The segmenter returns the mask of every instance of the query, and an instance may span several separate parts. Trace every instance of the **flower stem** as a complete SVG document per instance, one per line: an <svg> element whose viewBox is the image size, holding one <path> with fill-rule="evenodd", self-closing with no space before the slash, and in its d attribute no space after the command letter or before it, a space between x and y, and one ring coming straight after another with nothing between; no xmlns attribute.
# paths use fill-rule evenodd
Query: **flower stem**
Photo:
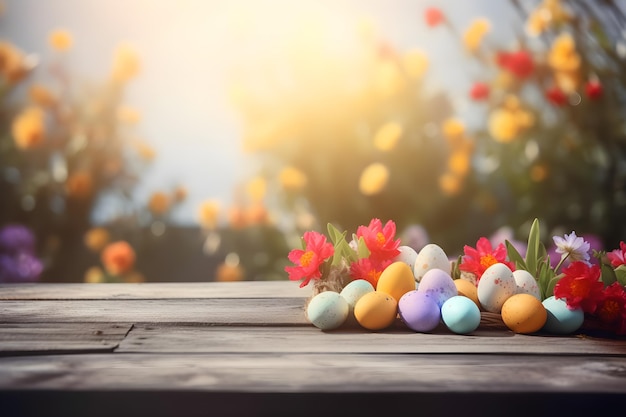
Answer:
<svg viewBox="0 0 626 417"><path fill-rule="evenodd" d="M564 256L562 256L559 262L554 269L555 273L557 272L560 267L561 267L565 260L569 257L571 253L569 252Z"/></svg>

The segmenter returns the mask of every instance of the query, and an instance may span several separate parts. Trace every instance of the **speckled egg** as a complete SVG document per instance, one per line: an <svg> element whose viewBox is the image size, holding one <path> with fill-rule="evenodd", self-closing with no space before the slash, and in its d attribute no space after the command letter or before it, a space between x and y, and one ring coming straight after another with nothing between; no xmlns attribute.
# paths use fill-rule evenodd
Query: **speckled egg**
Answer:
<svg viewBox="0 0 626 417"><path fill-rule="evenodd" d="M476 285L470 281L465 279L461 278L459 279L455 279L454 283L457 289L459 296L464 296L472 300L480 310L481 307L478 298Z"/></svg>
<svg viewBox="0 0 626 417"><path fill-rule="evenodd" d="M349 306L352 311L356 303L361 297L367 293L375 290L372 284L368 281L362 279L358 279L350 282L341 290L340 295L347 301Z"/></svg>
<svg viewBox="0 0 626 417"><path fill-rule="evenodd" d="M398 249L401 253L395 257L392 261L400 261L406 263L413 271L416 259L418 254L416 250L409 246L403 245L405 246L399 246Z"/></svg>
<svg viewBox="0 0 626 417"><path fill-rule="evenodd" d="M440 269L431 269L424 274L417 290L428 294L437 304L440 308L446 300L454 296L458 295L458 291L453 279L451 278L450 274Z"/></svg>
<svg viewBox="0 0 626 417"><path fill-rule="evenodd" d="M424 246L419 252L415 260L415 265L413 271L416 282L420 282L425 273L432 269L440 269L449 273L451 269L451 264L446 254L442 248L436 244L431 243Z"/></svg>
<svg viewBox="0 0 626 417"><path fill-rule="evenodd" d="M517 285L513 273L509 267L502 263L495 263L487 268L481 277L477 287L477 293L480 304L485 311L496 313L500 313L502 306L507 299L516 293L517 289Z"/></svg>
<svg viewBox="0 0 626 417"><path fill-rule="evenodd" d="M362 296L355 305L354 310L354 315L358 323L363 327L370 330L381 330L392 325L397 317L398 309L398 303L392 296L386 293L377 291L372 291Z"/></svg>
<svg viewBox="0 0 626 417"><path fill-rule="evenodd" d="M516 293L520 294L521 293L531 294L541 301L541 295L539 287L537 281L529 271L523 270L517 270L512 272L516 282Z"/></svg>
<svg viewBox="0 0 626 417"><path fill-rule="evenodd" d="M384 292L392 296L397 301L407 292L415 289L415 283L412 270L406 263L400 261L396 261L387 266L381 273L376 287L376 291Z"/></svg>
<svg viewBox="0 0 626 417"><path fill-rule="evenodd" d="M547 312L547 320L542 330L555 334L567 334L572 333L579 329L582 325L584 321L584 313L581 308L569 309L565 300L552 296L547 298L542 302Z"/></svg>
<svg viewBox="0 0 626 417"><path fill-rule="evenodd" d="M529 294L524 293L513 295L506 300L502 306L501 312L502 320L507 327L516 333L533 333L538 331L545 325L547 318L547 312L541 301Z"/></svg>
<svg viewBox="0 0 626 417"><path fill-rule="evenodd" d="M309 301L306 312L308 320L315 326L323 330L329 330L334 329L342 325L348 317L349 311L349 307L348 303L339 293L332 291L325 291L316 295Z"/></svg>
<svg viewBox="0 0 626 417"><path fill-rule="evenodd" d="M481 316L478 306L468 297L458 295L450 298L444 303L441 309L441 313L442 319L447 328L453 332L459 334L465 334L470 333L477 329L480 324Z"/></svg>
<svg viewBox="0 0 626 417"><path fill-rule="evenodd" d="M440 322L441 316L440 308L434 299L426 293L414 290L403 295L398 305L398 310L401 320L411 329L417 332L428 332L436 328Z"/></svg>

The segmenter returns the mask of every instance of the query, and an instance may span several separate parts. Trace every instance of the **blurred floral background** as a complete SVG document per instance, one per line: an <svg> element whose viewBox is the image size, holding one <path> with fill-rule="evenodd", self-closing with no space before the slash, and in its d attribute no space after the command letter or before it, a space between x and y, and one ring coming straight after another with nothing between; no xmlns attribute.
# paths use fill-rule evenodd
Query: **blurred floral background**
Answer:
<svg viewBox="0 0 626 417"><path fill-rule="evenodd" d="M513 240L527 237L533 218L540 218L545 237L576 231L599 249L614 249L626 236L626 1L521 0L499 1L258 1L155 1L3 0L0 11L0 282L109 282L251 280L286 279L287 254L306 229L325 230L327 222L351 231L375 218L395 220L403 242L418 250L428 242L438 243L452 257L482 236Z"/></svg>

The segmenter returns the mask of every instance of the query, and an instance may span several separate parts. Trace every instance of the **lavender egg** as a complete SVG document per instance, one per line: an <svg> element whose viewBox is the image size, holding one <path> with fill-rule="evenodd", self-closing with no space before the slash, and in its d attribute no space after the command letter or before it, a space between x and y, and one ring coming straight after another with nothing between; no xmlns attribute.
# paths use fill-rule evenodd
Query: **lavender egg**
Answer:
<svg viewBox="0 0 626 417"><path fill-rule="evenodd" d="M441 311L436 301L426 293L413 290L404 294L401 298L398 304L398 310L401 320L412 330L418 332L428 332L434 329L439 325L441 318Z"/></svg>
<svg viewBox="0 0 626 417"><path fill-rule="evenodd" d="M458 290L450 274L440 269L431 269L424 274L418 286L418 291L428 294L437 304L440 308L446 300L454 296L458 295Z"/></svg>

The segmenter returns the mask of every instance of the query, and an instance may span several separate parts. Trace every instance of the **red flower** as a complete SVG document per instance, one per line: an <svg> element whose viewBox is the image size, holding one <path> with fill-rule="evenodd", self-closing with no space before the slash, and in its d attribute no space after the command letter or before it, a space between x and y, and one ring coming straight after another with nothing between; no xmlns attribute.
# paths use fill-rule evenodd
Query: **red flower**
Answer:
<svg viewBox="0 0 626 417"><path fill-rule="evenodd" d="M369 227L359 226L356 233L357 238L363 237L365 243L370 252L370 259L377 262L392 259L401 253L398 249L400 243L400 239L394 240L396 230L396 226L394 222L390 220L385 224L384 229L380 219L375 218L370 221Z"/></svg>
<svg viewBox="0 0 626 417"><path fill-rule="evenodd" d="M311 279L319 279L321 276L320 266L329 258L334 254L334 248L332 244L327 242L325 236L315 231L309 231L304 233L305 250L295 249L288 254L288 259L297 266L288 266L284 269L289 275L289 280L297 280L304 279L300 286L303 287L307 285Z"/></svg>
<svg viewBox="0 0 626 417"><path fill-rule="evenodd" d="M626 333L626 292L622 286L617 282L614 283L606 287L603 291L598 303L595 314L603 322L616 325L616 331L622 334Z"/></svg>
<svg viewBox="0 0 626 417"><path fill-rule="evenodd" d="M585 90L586 94L589 99L594 100L599 99L603 94L603 86L597 81L589 81L585 86Z"/></svg>
<svg viewBox="0 0 626 417"><path fill-rule="evenodd" d="M376 288L380 276L383 270L393 262L389 260L377 262L369 258L362 258L357 261L352 263L350 267L350 275L355 279L363 279L369 282Z"/></svg>
<svg viewBox="0 0 626 417"><path fill-rule="evenodd" d="M476 82L472 87L470 91L470 96L473 100L478 101L482 100L487 99L490 93L490 90L488 85L484 83L478 82Z"/></svg>
<svg viewBox="0 0 626 417"><path fill-rule="evenodd" d="M567 102L567 97L564 92L557 87L553 87L545 91L545 95L549 102L559 107L565 105Z"/></svg>
<svg viewBox="0 0 626 417"><path fill-rule="evenodd" d="M439 8L434 7L430 7L426 9L424 17L427 25L432 28L437 26L443 22L445 18L442 12Z"/></svg>
<svg viewBox="0 0 626 417"><path fill-rule="evenodd" d="M554 289L554 297L565 300L569 308L573 309L581 307L584 312L593 314L602 295L603 283L599 280L602 269L597 265L590 265L585 262L579 261L575 261L562 271L566 275L558 281Z"/></svg>
<svg viewBox="0 0 626 417"><path fill-rule="evenodd" d="M476 277L476 284L486 269L492 265L498 263L502 263L506 265L513 271L515 270L515 264L506 260L507 254L505 245L501 242L494 250L489 240L485 237L481 237L476 244L476 249L466 245L464 247L464 255L458 269L462 271L473 273Z"/></svg>
<svg viewBox="0 0 626 417"><path fill-rule="evenodd" d="M620 243L620 249L616 249L606 254L606 255L610 262L612 266L616 268L622 265L626 264L626 244L622 240Z"/></svg>
<svg viewBox="0 0 626 417"><path fill-rule="evenodd" d="M534 70L534 62L530 54L524 50L520 50L515 52L499 52L496 57L497 64L501 67L508 70L518 78L524 79L530 76Z"/></svg>

